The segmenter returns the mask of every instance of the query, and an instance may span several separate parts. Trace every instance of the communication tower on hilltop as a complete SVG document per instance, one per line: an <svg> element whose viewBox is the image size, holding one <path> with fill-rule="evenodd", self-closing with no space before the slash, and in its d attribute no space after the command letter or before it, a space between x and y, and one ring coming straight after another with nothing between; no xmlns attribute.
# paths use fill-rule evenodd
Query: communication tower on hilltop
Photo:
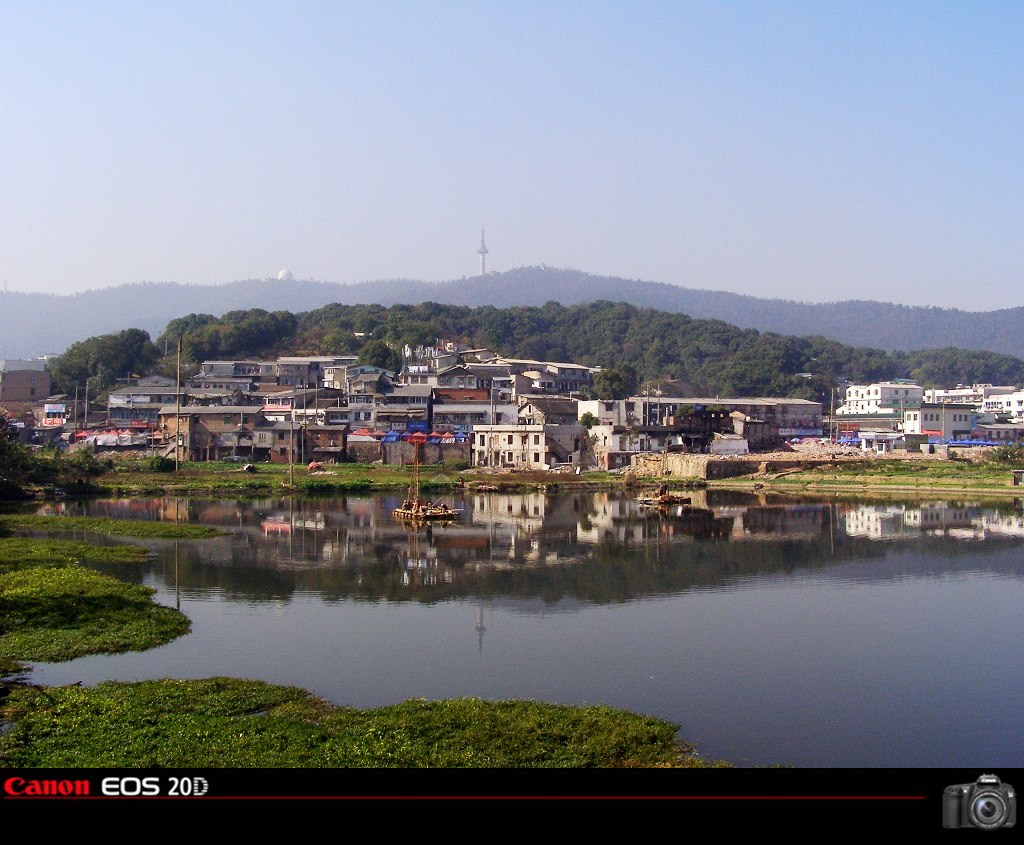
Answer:
<svg viewBox="0 0 1024 845"><path fill-rule="evenodd" d="M484 229L482 225L481 232L481 240L480 247L477 252L480 257L480 275L482 276L486 275L486 256L489 251L485 245L484 234Z"/></svg>

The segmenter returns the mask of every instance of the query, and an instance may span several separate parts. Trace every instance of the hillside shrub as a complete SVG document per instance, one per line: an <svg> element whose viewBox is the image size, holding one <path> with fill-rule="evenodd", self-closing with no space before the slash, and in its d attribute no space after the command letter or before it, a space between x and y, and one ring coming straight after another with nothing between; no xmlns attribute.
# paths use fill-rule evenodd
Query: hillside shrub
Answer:
<svg viewBox="0 0 1024 845"><path fill-rule="evenodd" d="M1013 464L1024 464L1024 445L1020 444L1006 444L992 449L990 456L991 460L998 463Z"/></svg>

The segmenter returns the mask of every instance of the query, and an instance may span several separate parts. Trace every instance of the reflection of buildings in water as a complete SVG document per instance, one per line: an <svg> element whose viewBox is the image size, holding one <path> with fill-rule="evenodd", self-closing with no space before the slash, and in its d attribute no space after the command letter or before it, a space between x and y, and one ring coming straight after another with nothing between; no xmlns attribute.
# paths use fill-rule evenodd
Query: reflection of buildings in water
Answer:
<svg viewBox="0 0 1024 845"><path fill-rule="evenodd" d="M718 505L710 503L707 491L696 490L692 492L690 506L676 505L661 508L641 507L636 499L615 494L596 494L593 509L580 519L577 529L577 539L584 544L641 542L656 538L744 540L817 537L827 530L830 518L829 506L825 504L772 506L736 504Z"/></svg>
<svg viewBox="0 0 1024 845"><path fill-rule="evenodd" d="M472 508L472 518L474 522L488 522L500 525L512 525L527 529L538 529L544 526L547 509L547 496L539 491L531 493L480 493L465 497Z"/></svg>
<svg viewBox="0 0 1024 845"><path fill-rule="evenodd" d="M804 540L829 534L831 512L840 512L839 528L849 535L882 538L924 531L943 531L952 536L977 536L980 531L1024 537L1024 513L982 514L975 507L947 504L838 506L834 504L767 505L733 494L727 498L693 490L694 499L712 507L640 508L634 495L618 491L553 494L534 491L523 493L468 493L458 501L462 511L458 522L408 528L390 516L398 494L307 499L274 497L256 501L165 499L137 502L139 514L189 513L189 521L231 528L231 536L219 541L231 547L234 560L265 568L328 570L335 567L385 567L408 589L456 582L482 572L528 566L563 566L603 558L616 546L669 548L666 544L698 540L768 542L789 538ZM118 500L105 503L107 510L126 512L126 502Z"/></svg>
<svg viewBox="0 0 1024 845"><path fill-rule="evenodd" d="M555 563L567 558L573 560L579 555L575 531L584 507L582 495L551 495L538 491L523 493L478 493L466 497L469 526L458 526L456 530L483 529L488 539L487 562L491 565L499 565L503 560L512 563Z"/></svg>
<svg viewBox="0 0 1024 845"><path fill-rule="evenodd" d="M261 524L265 534L277 533L284 534L294 531L306 530L311 531L323 531L326 527L326 521L322 512L308 515L298 514L276 513L265 518Z"/></svg>
<svg viewBox="0 0 1024 845"><path fill-rule="evenodd" d="M734 506L717 506L713 508L713 512L716 518L724 526L729 526L728 535L730 539L743 539L747 534L744 524L743 518L749 507L732 505Z"/></svg>
<svg viewBox="0 0 1024 845"><path fill-rule="evenodd" d="M905 508L899 505L877 505L873 506L858 506L842 513L842 521L846 535L867 537L873 539L895 538L905 534L904 518Z"/></svg>
<svg viewBox="0 0 1024 845"><path fill-rule="evenodd" d="M926 504L916 508L907 508L905 512L904 521L907 526L923 531L943 531L954 528L970 528L974 527L977 511L976 507L944 504Z"/></svg>
<svg viewBox="0 0 1024 845"><path fill-rule="evenodd" d="M848 508L842 515L845 532L851 536L862 536L874 539L890 539L926 533L942 534L962 539L980 539L991 524L996 525L1006 524L1009 533L1014 533L1014 523L1024 522L1021 518L1008 518L1005 522L997 515L985 515L974 505L939 503L926 503L921 505L887 504L864 505Z"/></svg>
<svg viewBox="0 0 1024 845"><path fill-rule="evenodd" d="M618 542L643 541L646 532L643 522L639 517L638 509L635 501L619 497L613 497L606 493L599 493L594 495L591 507L585 508L576 523L576 536L578 541L584 544L596 544L613 540Z"/></svg>
<svg viewBox="0 0 1024 845"><path fill-rule="evenodd" d="M292 529L291 523L287 519L273 518L266 518L261 524L265 536L290 534Z"/></svg>
<svg viewBox="0 0 1024 845"><path fill-rule="evenodd" d="M762 505L733 496L713 508L641 509L634 497L616 491L549 495L538 492L496 495L495 508L479 507L479 494L469 495L459 522L409 527L391 518L394 496L300 500L276 499L259 502L192 503L193 511L214 524L234 523L230 536L195 544L196 555L189 558L187 578L201 582L232 584L234 589L283 595L290 590L321 590L334 597L411 599L430 602L457 596L489 597L542 584L556 584L557 605L563 610L566 595L585 600L618 593L608 585L618 583L618 566L637 567L623 585L634 591L669 591L722 582L723 572L775 570L783 559L771 544L793 538L801 543L801 555L832 539L830 514L839 512L837 527L852 536L887 537L942 530L950 537L975 537L983 525L971 507L882 505L845 507L834 504ZM1024 512L985 515L992 531L1024 536ZM707 541L723 548L698 550L693 544ZM755 545L757 549L733 547L731 541ZM279 533L267 529L277 523L287 527ZM487 519L488 510L496 510L499 518Z"/></svg>
<svg viewBox="0 0 1024 845"><path fill-rule="evenodd" d="M751 507L746 509L742 516L743 530L744 536L768 534L774 537L808 538L820 536L827 529L831 516L831 508L824 504L772 507Z"/></svg>
<svg viewBox="0 0 1024 845"><path fill-rule="evenodd" d="M409 588L433 587L441 583L451 583L455 578L455 572L447 567L439 565L436 554L429 553L419 557L408 556L404 558L404 568L402 574L402 586Z"/></svg>
<svg viewBox="0 0 1024 845"><path fill-rule="evenodd" d="M981 524L986 533L1017 537L1024 537L1024 516L1017 514L995 513L983 513L980 518Z"/></svg>

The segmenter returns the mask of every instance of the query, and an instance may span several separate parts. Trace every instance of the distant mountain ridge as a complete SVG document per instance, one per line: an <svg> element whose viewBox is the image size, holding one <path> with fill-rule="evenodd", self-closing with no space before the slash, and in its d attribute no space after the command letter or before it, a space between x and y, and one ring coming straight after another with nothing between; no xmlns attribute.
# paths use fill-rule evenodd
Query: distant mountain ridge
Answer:
<svg viewBox="0 0 1024 845"><path fill-rule="evenodd" d="M983 312L861 301L815 304L680 287L669 284L595 275L579 271L542 267L527 267L442 283L397 279L345 285L310 281L248 280L219 285L187 285L171 282L135 283L69 295L0 293L0 358L23 358L64 351L72 342L129 328L142 328L157 338L170 320L195 312L221 316L228 311L253 308L299 312L332 304L413 304L428 301L454 305L510 307L555 301L567 305L607 300L724 322L743 328L794 336L822 336L848 345L906 351L954 346L1024 357L1024 307Z"/></svg>

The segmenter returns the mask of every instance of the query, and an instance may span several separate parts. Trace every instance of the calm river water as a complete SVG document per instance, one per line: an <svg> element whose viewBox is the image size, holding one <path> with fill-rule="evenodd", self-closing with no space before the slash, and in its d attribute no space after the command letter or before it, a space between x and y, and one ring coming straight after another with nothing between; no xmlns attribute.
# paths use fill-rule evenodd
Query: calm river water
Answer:
<svg viewBox="0 0 1024 845"><path fill-rule="evenodd" d="M401 496L242 501L184 499L106 500L64 505L66 512L210 524L231 532L218 540L152 542L156 556L139 570L106 570L156 588L158 602L178 607L193 621L192 633L154 651L35 665L32 680L47 684L170 677L239 676L301 686L337 704L371 708L415 697L531 698L570 704L605 704L671 719L702 754L745 765L782 764L803 767L957 767L988 770L1024 766L1024 667L1019 646L1024 634L1024 517L1019 500L996 508L961 502L839 504L713 492L694 494L694 508L663 513L646 510L621 494L468 494L453 501L461 511L458 523L411 530L390 517Z"/></svg>

